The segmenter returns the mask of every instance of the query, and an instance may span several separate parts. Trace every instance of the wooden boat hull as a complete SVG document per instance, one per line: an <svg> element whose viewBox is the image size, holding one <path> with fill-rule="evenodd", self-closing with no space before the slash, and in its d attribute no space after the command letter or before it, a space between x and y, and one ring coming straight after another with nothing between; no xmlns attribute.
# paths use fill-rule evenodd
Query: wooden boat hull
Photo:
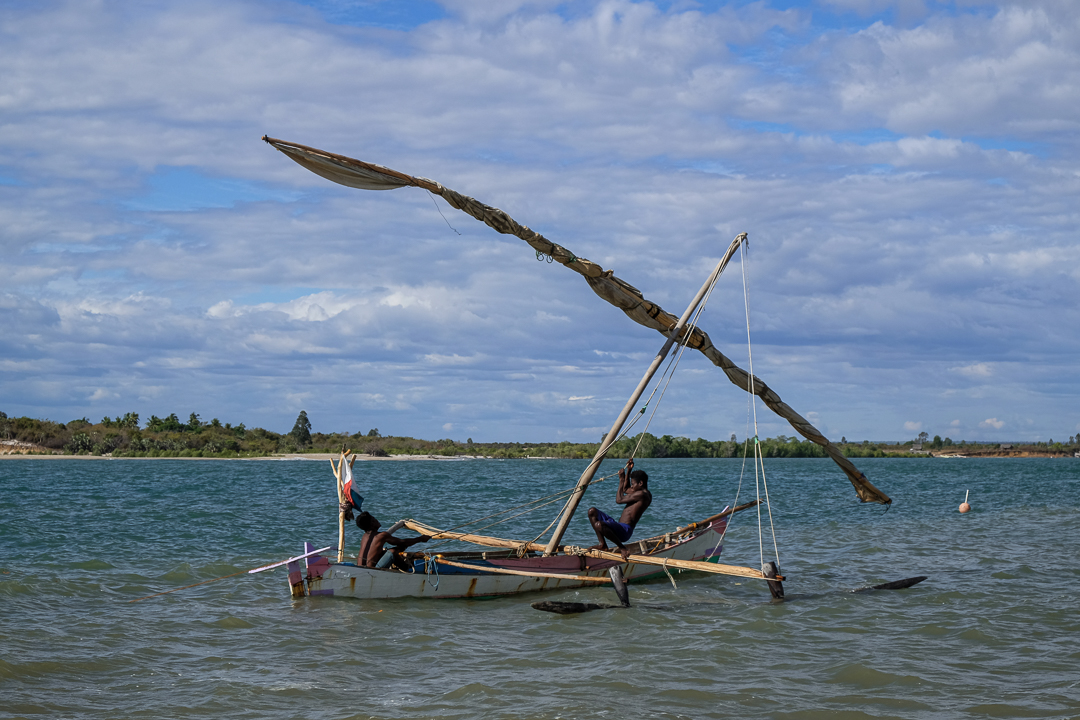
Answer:
<svg viewBox="0 0 1080 720"><path fill-rule="evenodd" d="M619 564L625 579L632 582L665 575L665 569L661 566L631 562L627 563L568 555L513 557L503 551L494 553L446 554L463 564L492 570L464 568L431 561L416 560L412 572L361 567L349 562L337 563L318 555L307 558L306 573L299 562L289 563L289 581L293 597L324 596L376 599L403 598L482 598L543 591L572 589L601 584L594 580L608 578L608 569ZM723 518L694 529L651 538L628 545L634 552L654 548L646 553L653 558L717 562L722 551L722 540L728 519ZM504 574L499 570L539 575Z"/></svg>

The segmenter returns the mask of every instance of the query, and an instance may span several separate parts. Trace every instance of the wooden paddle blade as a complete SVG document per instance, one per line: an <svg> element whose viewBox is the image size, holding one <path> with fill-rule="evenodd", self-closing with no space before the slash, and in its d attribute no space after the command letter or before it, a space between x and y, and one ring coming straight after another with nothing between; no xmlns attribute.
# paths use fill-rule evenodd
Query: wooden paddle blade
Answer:
<svg viewBox="0 0 1080 720"><path fill-rule="evenodd" d="M553 601L545 601L532 602L531 607L535 609L560 614L574 614L603 609L613 609L623 607L621 606L604 604L588 603Z"/></svg>
<svg viewBox="0 0 1080 720"><path fill-rule="evenodd" d="M900 589L907 588L917 584L927 579L927 576L918 576L900 580L876 585L871 588L875 590Z"/></svg>
<svg viewBox="0 0 1080 720"><path fill-rule="evenodd" d="M775 562L770 561L765 564L762 569L762 574L767 580L771 595L775 599L780 600L784 600L784 592L782 582L778 579L783 577L779 575L779 568Z"/></svg>
<svg viewBox="0 0 1080 720"><path fill-rule="evenodd" d="M896 581L888 582L873 586L856 589L852 592L864 592L872 590L883 590L902 589L910 587L926 580L928 576L917 576Z"/></svg>
<svg viewBox="0 0 1080 720"><path fill-rule="evenodd" d="M616 565L611 567L608 572L619 600L623 607L630 607L628 592L621 570L620 566Z"/></svg>

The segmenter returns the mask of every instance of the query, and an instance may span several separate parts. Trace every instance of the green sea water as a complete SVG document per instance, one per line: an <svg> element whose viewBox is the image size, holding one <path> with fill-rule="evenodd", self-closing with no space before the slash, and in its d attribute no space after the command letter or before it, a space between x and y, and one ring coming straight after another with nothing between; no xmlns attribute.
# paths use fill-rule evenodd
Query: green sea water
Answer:
<svg viewBox="0 0 1080 720"><path fill-rule="evenodd" d="M1080 718L1080 459L865 459L857 465L896 502L890 510L859 504L842 473L828 460L776 460L765 466L787 599L774 603L761 582L675 574L673 579L631 586L632 608L563 616L532 610L534 599L615 602L610 588L487 600L379 601L290 597L284 569L232 578L133 603L132 599L237 572L298 554L305 539L321 546L336 543L336 497L328 463L308 461L26 460L0 461L0 718L227 718L231 720L313 718ZM447 527L571 486L582 469L582 461L419 461L357 463L357 475L369 509L387 524L406 516ZM656 499L636 533L644 537L711 514L734 501L742 465L737 460L641 460ZM736 517L725 544L724 563L760 565L757 516L747 511ZM510 538L538 534L552 518L547 510L485 531ZM852 593L851 589L917 575L930 579L907 590ZM606 483L590 491L587 501L613 513L615 488ZM583 513L578 513L569 541L592 541ZM755 497L753 476L744 479L739 502ZM973 512L956 512L969 489ZM355 550L359 532L349 526L347 544Z"/></svg>

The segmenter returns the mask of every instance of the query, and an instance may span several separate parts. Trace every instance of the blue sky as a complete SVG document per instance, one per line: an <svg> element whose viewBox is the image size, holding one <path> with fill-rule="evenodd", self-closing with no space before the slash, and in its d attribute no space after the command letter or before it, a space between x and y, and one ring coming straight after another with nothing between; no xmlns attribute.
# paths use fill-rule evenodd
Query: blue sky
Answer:
<svg viewBox="0 0 1080 720"><path fill-rule="evenodd" d="M471 195L616 273L677 315L735 234L749 232L748 282L754 369L784 400L834 439L906 440L923 431L966 440L1062 440L1079 432L1078 395L1077 108L1080 104L1080 20L1068 1L1000 3L922 0L837 0L817 2L416 2L314 0L248 3L34 2L0 6L0 411L53 419L189 412L286 431L303 408L316 429L486 441L595 441L610 423L662 340L598 299L579 277L414 188L377 193L341 188L307 172L260 141L264 134L387 165ZM700 356L686 356L649 431L715 439L749 434L747 396ZM748 362L741 265L731 266L701 321L718 347L742 365ZM760 410L761 435L793 434L789 426Z"/></svg>

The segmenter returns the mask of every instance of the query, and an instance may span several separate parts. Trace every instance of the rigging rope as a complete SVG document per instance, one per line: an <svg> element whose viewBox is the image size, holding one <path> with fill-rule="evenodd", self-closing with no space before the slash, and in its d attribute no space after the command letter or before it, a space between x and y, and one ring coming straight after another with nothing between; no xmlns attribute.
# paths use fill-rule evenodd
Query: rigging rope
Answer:
<svg viewBox="0 0 1080 720"><path fill-rule="evenodd" d="M744 296L744 304L746 319L748 358L749 367L748 382L748 388L754 428L753 443L755 463L755 485L759 501L764 488L765 502L777 565L781 564L776 540L776 536L764 467L758 431L758 424L754 391L754 379L750 325L748 276L747 270L749 261L747 248L745 242L741 248L742 254L741 262ZM760 560L763 567L765 563L764 558L761 510L761 502L757 507ZM744 450L744 466L746 454Z"/></svg>
<svg viewBox="0 0 1080 720"><path fill-rule="evenodd" d="M522 508L530 508L520 513L510 516L476 529L475 532L479 532L521 516L535 511L559 501L561 497L571 495L576 488L569 488L530 501L514 507L503 510L460 524L449 529L442 530L442 532L455 532L463 528L467 528L488 519L509 513ZM454 541L454 538L446 538L442 542L428 546L428 550ZM591 480L590 485L599 483L614 476L609 475ZM546 528L537 539L547 532Z"/></svg>
<svg viewBox="0 0 1080 720"><path fill-rule="evenodd" d="M713 280L701 302L695 310L687 324L681 341L677 341L677 350L669 360L668 365L642 410L643 414L662 383L663 388L646 425L639 435L638 442L630 456L632 458L636 456L641 445L662 400L686 349L686 340L692 337L701 316L719 279L719 274ZM638 422L636 417L634 423Z"/></svg>

